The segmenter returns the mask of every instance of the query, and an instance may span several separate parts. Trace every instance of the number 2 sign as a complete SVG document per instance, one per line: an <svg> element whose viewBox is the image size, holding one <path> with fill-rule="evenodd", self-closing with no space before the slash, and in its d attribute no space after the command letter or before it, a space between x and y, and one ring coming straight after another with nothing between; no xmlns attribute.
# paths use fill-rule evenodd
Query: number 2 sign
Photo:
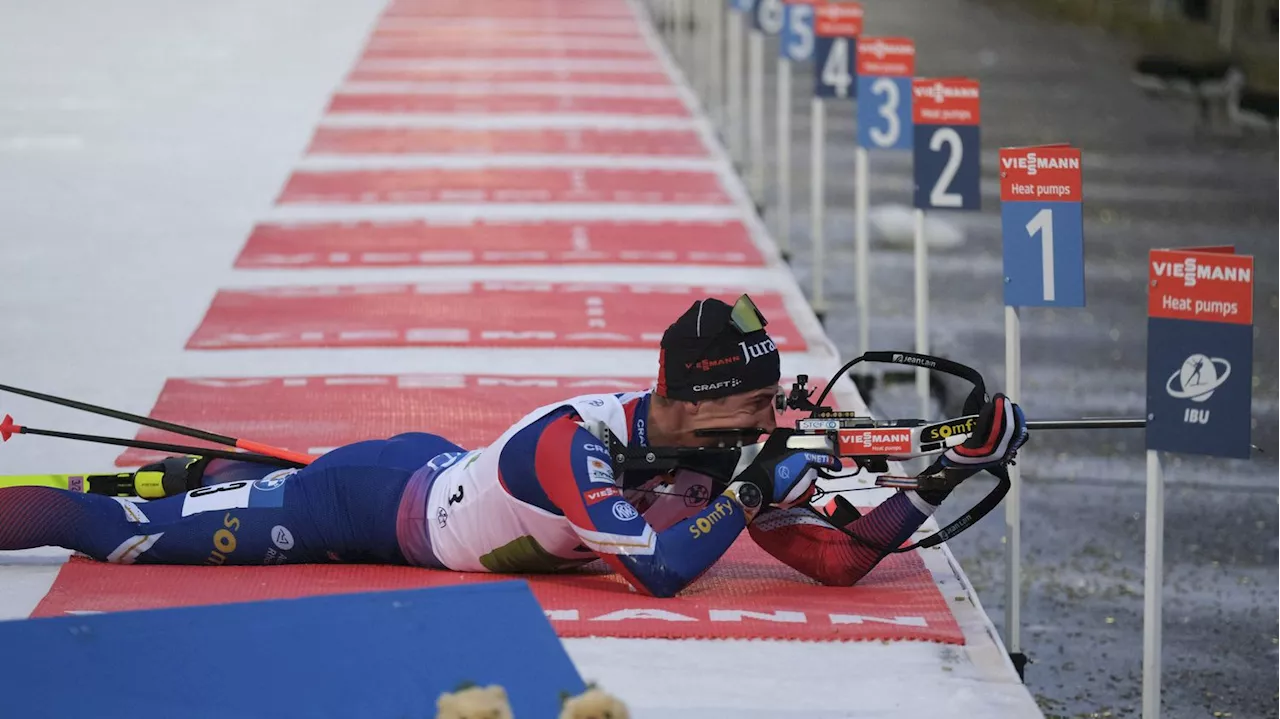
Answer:
<svg viewBox="0 0 1280 719"><path fill-rule="evenodd" d="M978 81L965 78L914 78L912 84L913 145L914 207L923 209L981 210L980 180L980 101Z"/></svg>
<svg viewBox="0 0 1280 719"><path fill-rule="evenodd" d="M1010 306L1084 307L1085 303L1084 281L1081 150L1065 145L1050 145L1037 147L1003 148L999 151L1004 279L1004 304Z"/></svg>
<svg viewBox="0 0 1280 719"><path fill-rule="evenodd" d="M876 149L911 150L913 141L911 77L914 73L915 49L913 40L905 38L874 38L862 37L857 42L857 137L859 146Z"/></svg>

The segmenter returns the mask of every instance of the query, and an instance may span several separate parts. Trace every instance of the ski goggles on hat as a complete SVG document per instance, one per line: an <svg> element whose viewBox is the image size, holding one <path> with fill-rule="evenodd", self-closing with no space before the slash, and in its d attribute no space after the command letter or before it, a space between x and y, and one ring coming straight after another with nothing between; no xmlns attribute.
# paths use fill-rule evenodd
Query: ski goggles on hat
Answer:
<svg viewBox="0 0 1280 719"><path fill-rule="evenodd" d="M761 312L747 294L743 294L737 300L731 309L730 322L736 329L744 335L763 330L767 325L767 321Z"/></svg>

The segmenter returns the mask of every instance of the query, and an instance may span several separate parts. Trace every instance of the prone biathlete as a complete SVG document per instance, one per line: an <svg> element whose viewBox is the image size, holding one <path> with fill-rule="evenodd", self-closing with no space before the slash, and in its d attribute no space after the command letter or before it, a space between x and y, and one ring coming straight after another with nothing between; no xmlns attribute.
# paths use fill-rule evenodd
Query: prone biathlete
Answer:
<svg viewBox="0 0 1280 719"><path fill-rule="evenodd" d="M338 447L301 469L279 470L248 462L176 456L139 471L161 472L193 489L149 502L42 487L0 487L0 551L57 545L105 562L202 565L258 565L340 562L409 565L439 569L514 574L570 571L600 558L645 595L674 596L714 564L745 529L770 554L814 580L827 585L853 585L912 535L944 499L949 491L900 491L862 516L846 516L836 525L810 508L820 470L837 471L842 461L830 453L786 448L787 429L777 428L774 403L780 377L778 349L765 330L765 319L745 295L733 306L712 298L696 302L663 333L656 387L642 392L583 395L534 409L485 448L468 450L432 433L410 433ZM591 429L602 425L627 447L700 447L716 441L697 431L762 429L770 435L752 461L727 483L690 469L617 477L603 442ZM1003 395L989 400L967 442L944 453L926 473L946 472L957 480L1008 462L1028 437L1021 410Z"/></svg>

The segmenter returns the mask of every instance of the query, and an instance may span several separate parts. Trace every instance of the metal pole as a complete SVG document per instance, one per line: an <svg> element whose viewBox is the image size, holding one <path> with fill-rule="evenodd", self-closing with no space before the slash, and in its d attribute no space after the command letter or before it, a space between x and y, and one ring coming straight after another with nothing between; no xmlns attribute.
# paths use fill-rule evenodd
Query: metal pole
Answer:
<svg viewBox="0 0 1280 719"><path fill-rule="evenodd" d="M915 351L920 354L929 354L927 323L928 297L927 251L924 234L924 209L916 209L914 213L915 227L914 247L915 271L915 316L916 334ZM928 377L928 370L923 367L916 367L916 386L921 408L920 417L926 419L931 416L929 410L930 399Z"/></svg>
<svg viewBox="0 0 1280 719"><path fill-rule="evenodd" d="M1161 679L1163 560L1164 486L1159 457L1155 450L1147 450L1146 530L1145 545L1143 672L1143 719L1159 719L1160 709Z"/></svg>
<svg viewBox="0 0 1280 719"><path fill-rule="evenodd" d="M722 138L726 130L725 107L724 22L726 9L725 2L709 3L708 17L710 21L709 25L708 52L709 61L708 104L711 109L711 118L715 127L719 128Z"/></svg>
<svg viewBox="0 0 1280 719"><path fill-rule="evenodd" d="M743 90L742 86L743 74L743 17L741 13L731 12L728 19L727 65L728 105L726 120L726 125L729 136L730 153L734 163L741 167L744 160L744 153Z"/></svg>
<svg viewBox="0 0 1280 719"><path fill-rule="evenodd" d="M748 101L750 157L749 164L750 192L758 207L763 207L765 196L764 93L764 33L754 29L750 31L748 43Z"/></svg>
<svg viewBox="0 0 1280 719"><path fill-rule="evenodd" d="M811 152L811 225L813 276L812 306L815 314L822 316L825 312L825 302L823 284L825 266L824 205L825 113L825 106L821 98L816 97L812 98Z"/></svg>
<svg viewBox="0 0 1280 719"><path fill-rule="evenodd" d="M857 314L858 340L858 354L864 354L870 350L869 343L869 245L868 212L869 197L868 176L869 153L866 147L857 147L855 151L855 293Z"/></svg>
<svg viewBox="0 0 1280 719"><path fill-rule="evenodd" d="M1011 486L1005 502L1006 526L1006 565L1005 638L1007 650L1015 655L1021 651L1020 632L1021 597L1021 558L1020 541L1021 485L1020 466L1015 464L1007 467ZM1006 395L1015 403L1019 401L1021 393L1020 321L1018 307L1005 306L1005 331Z"/></svg>
<svg viewBox="0 0 1280 719"><path fill-rule="evenodd" d="M777 182L778 186L777 217L775 228L776 241L783 259L789 261L791 252L791 202L790 171L791 167L790 148L792 135L790 122L792 109L791 94L791 62L783 56L778 62L777 105Z"/></svg>
<svg viewBox="0 0 1280 719"><path fill-rule="evenodd" d="M1083 418L1082 419L1060 420L1027 420L1027 429L1044 430L1073 429L1140 429L1146 427L1146 418Z"/></svg>

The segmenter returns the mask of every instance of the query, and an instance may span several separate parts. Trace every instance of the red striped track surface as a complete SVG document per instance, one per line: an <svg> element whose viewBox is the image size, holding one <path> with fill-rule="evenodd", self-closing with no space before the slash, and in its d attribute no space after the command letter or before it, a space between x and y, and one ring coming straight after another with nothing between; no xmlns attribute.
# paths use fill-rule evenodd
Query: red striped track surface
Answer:
<svg viewBox="0 0 1280 719"><path fill-rule="evenodd" d="M688 109L679 97L604 97L534 94L480 95L387 93L339 93L333 97L327 110L331 113L493 113L559 115L566 114L598 114L686 118L691 117Z"/></svg>
<svg viewBox="0 0 1280 719"><path fill-rule="evenodd" d="M321 127L317 130L308 149L309 153L348 154L546 154L640 156L708 157L709 153L698 133L692 130L613 131L605 130L484 130L450 129Z"/></svg>
<svg viewBox="0 0 1280 719"><path fill-rule="evenodd" d="M713 172L644 170L484 168L480 169L397 169L341 171L297 171L289 180L279 199L279 203L352 202L407 203L471 203L476 202L529 203L726 204L732 202Z"/></svg>
<svg viewBox="0 0 1280 719"><path fill-rule="evenodd" d="M577 222L539 222L434 224L423 221L257 225L236 262L236 267L280 267L411 266L469 264L697 264L761 266L764 260L740 222L659 222L649 223Z"/></svg>
<svg viewBox="0 0 1280 719"><path fill-rule="evenodd" d="M187 349L231 349L301 347L394 347L417 346L630 348L654 350L666 326L698 300L713 295L732 303L742 291L713 288L611 284L570 284L492 281L425 284L343 285L220 290L203 321L188 342ZM751 296L770 322L770 336L785 351L805 351L807 343L785 310L781 296L775 292L751 290Z"/></svg>
<svg viewBox="0 0 1280 719"><path fill-rule="evenodd" d="M372 65L368 66L357 66L347 79L354 82L437 82L542 83L561 82L607 84L619 86L669 86L670 82L665 74L657 70L641 70L614 72L603 72L588 70L552 70L535 68L498 70L488 69L432 68L386 68Z"/></svg>

